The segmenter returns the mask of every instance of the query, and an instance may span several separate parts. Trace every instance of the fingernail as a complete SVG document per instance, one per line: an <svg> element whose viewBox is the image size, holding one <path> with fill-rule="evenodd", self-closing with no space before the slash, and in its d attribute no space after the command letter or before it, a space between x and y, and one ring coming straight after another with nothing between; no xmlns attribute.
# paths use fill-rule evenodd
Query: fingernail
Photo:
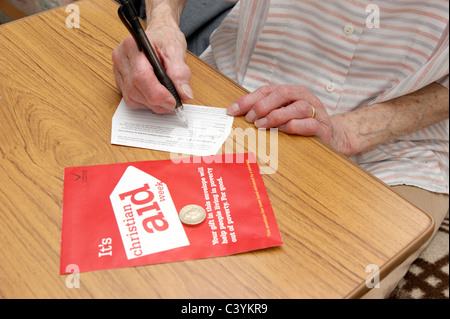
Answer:
<svg viewBox="0 0 450 319"><path fill-rule="evenodd" d="M164 102L161 104L161 108L162 107L168 110L172 110L175 106L175 104L173 100L168 100Z"/></svg>
<svg viewBox="0 0 450 319"><path fill-rule="evenodd" d="M256 117L256 113L252 110L250 110L245 117L245 119L248 123L249 122L253 123L255 121Z"/></svg>
<svg viewBox="0 0 450 319"><path fill-rule="evenodd" d="M238 113L240 109L238 104L236 103L234 103L230 105L227 109L227 114L233 116Z"/></svg>
<svg viewBox="0 0 450 319"><path fill-rule="evenodd" d="M191 85L186 84L182 84L184 85L181 85L181 88L185 95L191 100L194 98L194 95L192 90L190 86Z"/></svg>
<svg viewBox="0 0 450 319"><path fill-rule="evenodd" d="M258 119L258 120L254 122L254 124L257 128L261 128L265 127L267 123L267 119L265 118L262 118Z"/></svg>

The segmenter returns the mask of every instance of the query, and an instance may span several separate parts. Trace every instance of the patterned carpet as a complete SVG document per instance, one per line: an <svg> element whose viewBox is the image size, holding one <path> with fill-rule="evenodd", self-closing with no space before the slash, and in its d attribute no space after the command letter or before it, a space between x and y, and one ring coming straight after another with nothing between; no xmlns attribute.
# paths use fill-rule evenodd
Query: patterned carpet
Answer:
<svg viewBox="0 0 450 319"><path fill-rule="evenodd" d="M412 265L405 276L401 281L396 289L392 293L389 298L392 299L449 299L449 215L447 215L435 236L432 240L429 245Z"/></svg>

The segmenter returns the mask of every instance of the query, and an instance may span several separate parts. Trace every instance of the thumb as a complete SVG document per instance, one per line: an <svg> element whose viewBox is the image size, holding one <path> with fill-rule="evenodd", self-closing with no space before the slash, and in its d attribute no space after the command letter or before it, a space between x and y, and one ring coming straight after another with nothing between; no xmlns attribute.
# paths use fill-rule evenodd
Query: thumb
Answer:
<svg viewBox="0 0 450 319"><path fill-rule="evenodd" d="M187 102L191 101L194 97L194 95L191 87L189 83L181 83L177 85L176 86L177 92L178 92L180 97L183 102Z"/></svg>

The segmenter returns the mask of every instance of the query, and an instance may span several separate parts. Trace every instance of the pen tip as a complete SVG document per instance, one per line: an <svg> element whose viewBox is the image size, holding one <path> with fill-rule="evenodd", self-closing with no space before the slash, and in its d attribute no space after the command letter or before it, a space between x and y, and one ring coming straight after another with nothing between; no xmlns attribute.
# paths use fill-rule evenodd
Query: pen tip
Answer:
<svg viewBox="0 0 450 319"><path fill-rule="evenodd" d="M179 119L183 124L186 127L184 128L189 128L189 124L187 119L183 112L182 113L183 107L180 107L175 109L175 113L176 113Z"/></svg>

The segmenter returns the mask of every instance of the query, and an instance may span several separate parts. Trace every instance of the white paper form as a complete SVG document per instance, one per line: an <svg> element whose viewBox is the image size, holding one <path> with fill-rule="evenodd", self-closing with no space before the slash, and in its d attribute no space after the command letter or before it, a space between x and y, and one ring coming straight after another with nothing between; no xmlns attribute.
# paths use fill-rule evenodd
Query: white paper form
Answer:
<svg viewBox="0 0 450 319"><path fill-rule="evenodd" d="M161 115L148 110L133 110L128 108L122 99L114 115L112 120L111 143L121 145L178 153L197 156L204 156L215 155L221 148L226 139L231 132L232 125L234 117L226 115L226 109L221 108L184 104L184 112L189 124L189 128L185 127L175 114L167 114Z"/></svg>

